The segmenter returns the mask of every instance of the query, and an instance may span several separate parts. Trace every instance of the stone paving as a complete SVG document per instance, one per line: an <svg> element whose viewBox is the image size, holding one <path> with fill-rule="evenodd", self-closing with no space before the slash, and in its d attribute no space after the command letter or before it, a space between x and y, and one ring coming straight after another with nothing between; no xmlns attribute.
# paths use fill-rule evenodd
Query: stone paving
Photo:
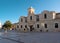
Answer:
<svg viewBox="0 0 60 43"><path fill-rule="evenodd" d="M56 33L52 32L46 33L37 32L33 33L35 32L23 33L15 32L11 32L3 33L5 32L0 32L0 43L60 43L60 32L54 32Z"/></svg>
<svg viewBox="0 0 60 43"><path fill-rule="evenodd" d="M20 39L21 38L18 38L16 33L14 32L10 32L4 33L6 32L0 32L0 43L23 43L25 42L21 42Z"/></svg>

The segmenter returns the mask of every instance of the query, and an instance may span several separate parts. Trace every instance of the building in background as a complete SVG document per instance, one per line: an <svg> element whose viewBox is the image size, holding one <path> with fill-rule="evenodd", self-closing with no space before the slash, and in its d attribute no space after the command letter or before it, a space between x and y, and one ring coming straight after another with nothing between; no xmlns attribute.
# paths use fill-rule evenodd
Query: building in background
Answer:
<svg viewBox="0 0 60 43"><path fill-rule="evenodd" d="M17 29L21 31L34 31L47 32L55 32L60 31L60 13L56 13L55 11L49 11L45 10L42 12L38 14L35 14L35 9L31 7L29 8L28 9L28 13L27 17L22 16L19 18L19 22L16 26Z"/></svg>
<svg viewBox="0 0 60 43"><path fill-rule="evenodd" d="M13 23L12 25L12 29L10 30L19 30L17 28L17 24L19 23Z"/></svg>

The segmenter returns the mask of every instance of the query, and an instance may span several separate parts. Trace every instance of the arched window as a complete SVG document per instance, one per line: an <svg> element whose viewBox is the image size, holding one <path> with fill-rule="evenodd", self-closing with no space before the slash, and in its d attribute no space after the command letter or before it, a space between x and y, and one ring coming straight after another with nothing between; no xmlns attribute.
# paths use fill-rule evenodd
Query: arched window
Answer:
<svg viewBox="0 0 60 43"><path fill-rule="evenodd" d="M23 22L23 19L21 17L21 22Z"/></svg>
<svg viewBox="0 0 60 43"><path fill-rule="evenodd" d="M27 28L27 25L25 25L25 28Z"/></svg>
<svg viewBox="0 0 60 43"><path fill-rule="evenodd" d="M39 31L42 32L42 30Z"/></svg>
<svg viewBox="0 0 60 43"><path fill-rule="evenodd" d="M47 24L45 24L45 28L47 28Z"/></svg>
<svg viewBox="0 0 60 43"><path fill-rule="evenodd" d="M19 28L19 25L17 25L17 28Z"/></svg>
<svg viewBox="0 0 60 43"><path fill-rule="evenodd" d="M58 23L55 23L55 28L58 28Z"/></svg>
<svg viewBox="0 0 60 43"><path fill-rule="evenodd" d="M22 29L22 24L21 27Z"/></svg>
<svg viewBox="0 0 60 43"><path fill-rule="evenodd" d="M44 14L44 18L46 19L47 18L47 14Z"/></svg>
<svg viewBox="0 0 60 43"><path fill-rule="evenodd" d="M37 28L39 28L39 24L37 24Z"/></svg>
<svg viewBox="0 0 60 43"><path fill-rule="evenodd" d="M36 16L36 21L39 21L39 15Z"/></svg>
<svg viewBox="0 0 60 43"><path fill-rule="evenodd" d="M30 20L32 20L32 16L30 16Z"/></svg>
<svg viewBox="0 0 60 43"><path fill-rule="evenodd" d="M27 23L27 18L25 18L25 22Z"/></svg>

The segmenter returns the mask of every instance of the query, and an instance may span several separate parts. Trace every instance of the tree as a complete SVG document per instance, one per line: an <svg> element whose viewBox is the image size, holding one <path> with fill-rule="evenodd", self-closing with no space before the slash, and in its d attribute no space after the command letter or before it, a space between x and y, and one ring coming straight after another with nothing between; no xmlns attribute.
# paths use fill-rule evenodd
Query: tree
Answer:
<svg viewBox="0 0 60 43"><path fill-rule="evenodd" d="M9 20L5 22L3 26L3 28L10 29L12 26L12 24Z"/></svg>

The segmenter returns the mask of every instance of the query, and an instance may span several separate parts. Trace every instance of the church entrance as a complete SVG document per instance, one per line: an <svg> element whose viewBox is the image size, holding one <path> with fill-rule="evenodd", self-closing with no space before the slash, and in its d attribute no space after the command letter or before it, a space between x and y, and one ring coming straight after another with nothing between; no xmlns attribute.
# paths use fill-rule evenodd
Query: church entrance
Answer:
<svg viewBox="0 0 60 43"><path fill-rule="evenodd" d="M30 27L30 31L33 31L34 29L32 24Z"/></svg>

